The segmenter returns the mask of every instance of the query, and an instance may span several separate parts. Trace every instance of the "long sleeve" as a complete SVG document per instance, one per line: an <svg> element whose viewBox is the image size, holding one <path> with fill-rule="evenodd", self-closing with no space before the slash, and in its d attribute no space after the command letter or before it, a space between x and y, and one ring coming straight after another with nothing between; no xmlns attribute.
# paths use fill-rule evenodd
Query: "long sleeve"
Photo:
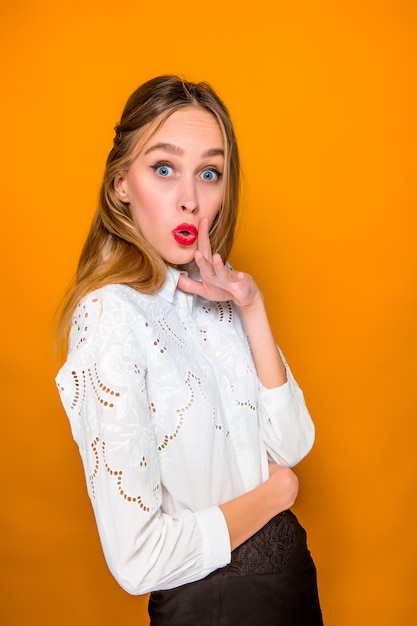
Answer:
<svg viewBox="0 0 417 626"><path fill-rule="evenodd" d="M148 322L138 319L137 309L119 297L120 289L126 295L128 287L114 286L96 291L81 302L75 314L70 336L69 357L57 377L58 388L83 460L88 490L94 511L103 549L109 568L121 586L131 594L141 594L158 589L169 588L199 579L230 561L230 547L227 527L220 509L215 505L195 512L186 507L174 514L164 513L158 447L152 422L152 408L148 397L146 351L140 331Z"/></svg>
<svg viewBox="0 0 417 626"><path fill-rule="evenodd" d="M309 452L313 446L315 435L315 428L306 405L303 394L281 352L287 372L287 382L282 386L272 389L266 389L259 381L258 412L259 426L263 440L270 458L281 465L292 467L301 461Z"/></svg>

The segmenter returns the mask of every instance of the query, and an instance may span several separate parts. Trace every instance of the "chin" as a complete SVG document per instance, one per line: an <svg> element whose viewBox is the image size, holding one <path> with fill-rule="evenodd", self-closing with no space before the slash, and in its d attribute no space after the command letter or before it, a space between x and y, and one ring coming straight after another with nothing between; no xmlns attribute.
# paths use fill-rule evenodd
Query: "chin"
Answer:
<svg viewBox="0 0 417 626"><path fill-rule="evenodd" d="M191 251L187 254L181 254L173 255L164 259L167 264L173 267L183 267L191 263L194 259L194 249L191 253Z"/></svg>

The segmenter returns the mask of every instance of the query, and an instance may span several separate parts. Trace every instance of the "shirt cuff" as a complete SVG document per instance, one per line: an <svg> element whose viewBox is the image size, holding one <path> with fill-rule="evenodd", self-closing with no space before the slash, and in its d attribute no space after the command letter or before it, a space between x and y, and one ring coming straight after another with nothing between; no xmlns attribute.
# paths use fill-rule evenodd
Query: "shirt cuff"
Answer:
<svg viewBox="0 0 417 626"><path fill-rule="evenodd" d="M288 404L290 397L290 383L288 379L284 384L278 387L272 388L268 388L264 387L260 381L258 381L260 395L260 399L263 405L267 410L273 408L278 408L287 404Z"/></svg>
<svg viewBox="0 0 417 626"><path fill-rule="evenodd" d="M224 517L219 507L215 506L195 513L196 519L201 532L202 540L203 576L207 575L216 569L223 567L230 563L231 559L230 538L228 528Z"/></svg>

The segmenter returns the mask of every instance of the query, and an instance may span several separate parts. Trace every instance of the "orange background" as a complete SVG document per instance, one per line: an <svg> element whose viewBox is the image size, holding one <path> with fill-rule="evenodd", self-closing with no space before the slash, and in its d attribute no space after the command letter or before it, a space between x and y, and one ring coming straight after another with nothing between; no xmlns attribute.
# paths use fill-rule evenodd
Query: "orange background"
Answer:
<svg viewBox="0 0 417 626"><path fill-rule="evenodd" d="M13 0L0 7L2 68L1 131L3 293L1 484L2 623L11 626L147 624L146 598L129 597L112 579L102 557L79 457L53 382L58 365L52 354L54 311L72 275L94 208L104 163L112 141L112 129L130 92L148 77L169 72L211 82L229 105L240 142L245 178L242 220L231 263L255 275L264 291L276 335L306 395L318 431L314 452L297 467L302 487L295 509L307 530L316 563L326 626L410 626L417 623L416 582L416 282L416 93L417 9L413 0L278 1L201 3L190 0L174 2Z"/></svg>

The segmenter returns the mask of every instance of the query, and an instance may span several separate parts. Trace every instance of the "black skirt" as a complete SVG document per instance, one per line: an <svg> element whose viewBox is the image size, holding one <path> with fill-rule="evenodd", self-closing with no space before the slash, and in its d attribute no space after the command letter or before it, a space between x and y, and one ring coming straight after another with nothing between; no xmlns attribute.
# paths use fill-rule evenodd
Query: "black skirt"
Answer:
<svg viewBox="0 0 417 626"><path fill-rule="evenodd" d="M217 570L201 580L169 590L152 592L148 608L152 626L322 626L323 622L318 595L316 569L306 543L306 534L296 517L291 511L285 511L275 517L250 539L233 551L231 563L225 567Z"/></svg>

